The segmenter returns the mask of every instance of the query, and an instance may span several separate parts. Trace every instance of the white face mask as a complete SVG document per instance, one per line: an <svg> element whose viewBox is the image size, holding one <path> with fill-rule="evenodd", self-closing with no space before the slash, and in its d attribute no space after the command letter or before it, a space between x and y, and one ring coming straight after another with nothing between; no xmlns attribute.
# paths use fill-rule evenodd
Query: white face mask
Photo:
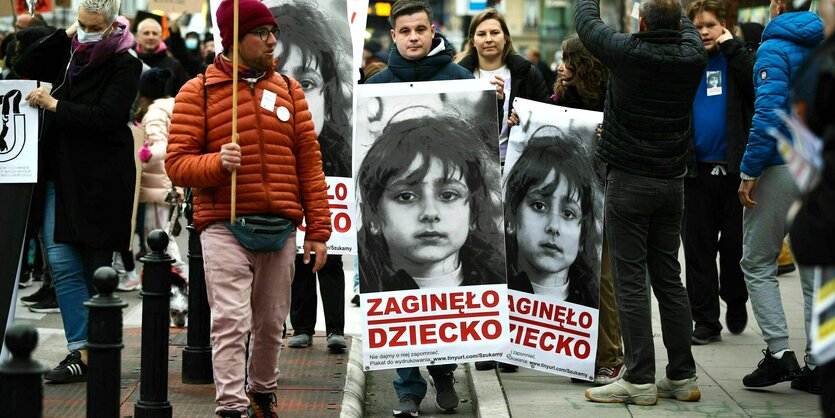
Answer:
<svg viewBox="0 0 835 418"><path fill-rule="evenodd" d="M79 27L76 34L78 42L82 44L99 41L104 38L104 33L108 31L98 32L86 32Z"/></svg>

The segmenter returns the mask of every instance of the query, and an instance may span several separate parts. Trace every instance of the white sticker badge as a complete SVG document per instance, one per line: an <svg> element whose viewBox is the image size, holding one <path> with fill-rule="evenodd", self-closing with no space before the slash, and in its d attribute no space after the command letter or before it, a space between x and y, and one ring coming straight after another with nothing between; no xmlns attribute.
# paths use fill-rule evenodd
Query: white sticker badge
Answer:
<svg viewBox="0 0 835 418"><path fill-rule="evenodd" d="M290 117L290 113L288 109L287 108L283 106L279 106L276 110L277 117L282 121L284 122L288 121Z"/></svg>
<svg viewBox="0 0 835 418"><path fill-rule="evenodd" d="M268 90L264 90L262 97L261 103L261 107L269 111L273 111L277 96L274 92Z"/></svg>

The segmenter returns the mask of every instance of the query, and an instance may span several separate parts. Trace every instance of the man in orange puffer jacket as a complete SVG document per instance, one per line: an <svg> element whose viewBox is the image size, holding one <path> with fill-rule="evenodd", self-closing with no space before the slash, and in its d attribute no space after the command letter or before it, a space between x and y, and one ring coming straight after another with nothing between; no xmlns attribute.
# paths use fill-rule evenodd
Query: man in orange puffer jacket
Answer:
<svg viewBox="0 0 835 418"><path fill-rule="evenodd" d="M308 264L311 251L315 253L315 273L327 258L326 242L331 234L331 219L319 145L314 130L314 125L300 84L275 72L274 50L276 46L277 23L268 8L258 0L239 0L239 23L238 142L231 144L232 90L233 1L224 0L218 9L216 21L220 30L224 52L207 69L205 75L196 77L183 86L176 98L165 163L168 174L175 185L194 188L194 226L200 234L203 250L207 290L212 313L213 363L216 388L216 413L223 417L260 416L275 417L277 378L276 360L280 351L283 325L289 310L295 255L295 232L291 232L283 249L270 252L252 252L243 247L224 222L229 219L231 207L231 172L237 170L236 216L255 215L278 216L299 224L305 219L304 261ZM244 383L245 352L245 335L251 331L249 377Z"/></svg>

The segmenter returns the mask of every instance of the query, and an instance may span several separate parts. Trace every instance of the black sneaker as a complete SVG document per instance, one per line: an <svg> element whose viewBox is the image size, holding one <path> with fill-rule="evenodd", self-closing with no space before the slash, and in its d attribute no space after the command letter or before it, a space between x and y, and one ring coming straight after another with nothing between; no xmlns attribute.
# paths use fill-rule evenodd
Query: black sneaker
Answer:
<svg viewBox="0 0 835 418"><path fill-rule="evenodd" d="M748 316L747 309L745 303L734 305L729 304L726 311L726 324L729 331L734 334L739 334L743 332L747 326Z"/></svg>
<svg viewBox="0 0 835 418"><path fill-rule="evenodd" d="M45 286L41 286L36 292L28 296L21 297L20 300L24 306L30 306L37 303L47 299L52 294L54 294L54 290L46 288Z"/></svg>
<svg viewBox="0 0 835 418"><path fill-rule="evenodd" d="M808 366L808 355L806 359L806 364L800 371L798 377L797 377L791 381L791 388L794 389L804 391L813 394L821 394L821 375L818 367L811 369Z"/></svg>
<svg viewBox="0 0 835 418"><path fill-rule="evenodd" d="M777 274L778 276L786 274L792 272L796 270L794 263L778 266Z"/></svg>
<svg viewBox="0 0 835 418"><path fill-rule="evenodd" d="M476 361L475 364L476 370L482 371L489 370L493 370L496 368L497 362L492 360L488 360L490 361Z"/></svg>
<svg viewBox="0 0 835 418"><path fill-rule="evenodd" d="M269 393L265 394L259 393L248 393L248 397L250 401L250 404L247 410L247 418L278 418L278 414L276 410L277 406L277 401L275 393Z"/></svg>
<svg viewBox="0 0 835 418"><path fill-rule="evenodd" d="M436 393L435 401L438 408L443 411L448 412L452 412L458 407L459 401L459 397L454 388L455 380L452 372L448 372L446 373L432 375L433 380Z"/></svg>
<svg viewBox="0 0 835 418"><path fill-rule="evenodd" d="M419 417L419 407L422 400L417 395L410 393L404 393L399 398L399 403L392 410L393 415L397 417Z"/></svg>
<svg viewBox="0 0 835 418"><path fill-rule="evenodd" d="M800 371L795 354L791 351L786 351L783 355L781 359L774 358L769 351L766 349L762 351L764 355L764 359L759 362L757 369L743 378L743 385L747 387L764 387L773 385L782 382L794 379Z"/></svg>
<svg viewBox="0 0 835 418"><path fill-rule="evenodd" d="M65 383L82 382L87 381L87 366L82 362L80 351L76 350L70 352L64 360L60 362L58 366L44 375L44 378L54 383Z"/></svg>
<svg viewBox="0 0 835 418"><path fill-rule="evenodd" d="M53 293L49 293L45 299L30 306L28 308L30 311L38 313L59 313L60 309L58 304L56 295Z"/></svg>
<svg viewBox="0 0 835 418"><path fill-rule="evenodd" d="M691 340L693 345L704 345L708 344L712 342L716 342L721 341L721 331L713 331L703 327L696 327L692 334Z"/></svg>
<svg viewBox="0 0 835 418"><path fill-rule="evenodd" d="M33 278L32 278L30 269L27 268L21 272L18 288L21 289L30 287L34 282Z"/></svg>

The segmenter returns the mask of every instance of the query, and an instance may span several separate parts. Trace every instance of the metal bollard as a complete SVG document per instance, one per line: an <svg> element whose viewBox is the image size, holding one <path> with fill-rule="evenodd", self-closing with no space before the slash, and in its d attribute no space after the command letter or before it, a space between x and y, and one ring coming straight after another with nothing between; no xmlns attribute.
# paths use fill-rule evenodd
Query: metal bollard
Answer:
<svg viewBox="0 0 835 418"><path fill-rule="evenodd" d="M123 347L123 323L122 312L128 303L113 295L119 280L117 271L110 267L100 267L94 272L93 283L99 294L83 304L89 309L88 338L88 367L87 402L87 417L119 418L120 414L121 351Z"/></svg>
<svg viewBox="0 0 835 418"><path fill-rule="evenodd" d="M142 333L140 399L135 406L134 417L139 418L172 418L172 405L167 401L168 381L169 296L171 268L174 260L165 252L169 239L163 230L153 230L148 237L148 243L152 251L140 260L144 263Z"/></svg>
<svg viewBox="0 0 835 418"><path fill-rule="evenodd" d="M49 368L30 358L38 342L38 334L34 327L28 324L15 324L8 329L5 338L5 343L12 354L12 358L0 364L0 417L41 417L43 410L43 381L42 376Z"/></svg>
<svg viewBox="0 0 835 418"><path fill-rule="evenodd" d="M210 339L210 309L208 303L203 263L202 246L200 242L199 235L192 225L187 226L189 233L189 239L188 243L189 251L189 304L187 338L187 345L183 351L182 374L182 382L186 384L206 384L213 383L212 349Z"/></svg>

